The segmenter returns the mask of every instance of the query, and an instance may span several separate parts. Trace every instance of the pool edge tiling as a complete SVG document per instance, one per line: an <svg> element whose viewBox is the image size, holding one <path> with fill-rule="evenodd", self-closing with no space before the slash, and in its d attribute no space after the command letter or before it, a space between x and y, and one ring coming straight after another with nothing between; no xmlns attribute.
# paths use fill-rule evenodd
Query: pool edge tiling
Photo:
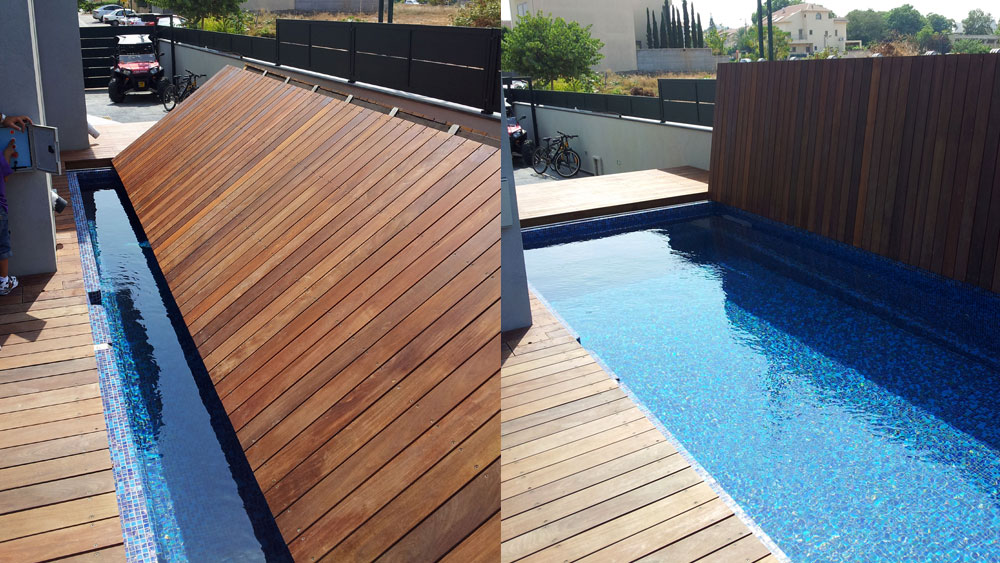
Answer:
<svg viewBox="0 0 1000 563"><path fill-rule="evenodd" d="M504 334L502 378L502 561L548 557L629 560L647 556L668 557L673 561L689 561L708 556L722 561L745 556L748 561L785 561L789 560L678 443L596 355L580 346L571 330L537 293L532 291L533 327Z"/></svg>
<svg viewBox="0 0 1000 563"><path fill-rule="evenodd" d="M157 562L155 537L147 506L147 501L141 475L143 470L139 461L135 456L136 446L129 424L125 403L120 385L121 381L111 345L111 337L107 318L103 305L88 300L88 308L95 345L102 399L115 480L117 497L127 560L131 563ZM84 285L87 295L100 294L100 285L96 263L76 172L67 173L77 233Z"/></svg>

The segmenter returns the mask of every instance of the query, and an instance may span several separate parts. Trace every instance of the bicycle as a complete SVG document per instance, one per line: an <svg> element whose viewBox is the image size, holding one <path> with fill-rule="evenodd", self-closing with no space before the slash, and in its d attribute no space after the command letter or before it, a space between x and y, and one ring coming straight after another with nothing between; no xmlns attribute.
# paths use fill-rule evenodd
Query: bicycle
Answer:
<svg viewBox="0 0 1000 563"><path fill-rule="evenodd" d="M532 169L539 174L543 174L549 167L553 168L558 175L567 178L574 176L580 170L581 159L578 153L569 147L568 140L579 136L577 135L570 135L557 131L559 137L547 137L543 138L545 145L537 147L532 155Z"/></svg>
<svg viewBox="0 0 1000 563"><path fill-rule="evenodd" d="M208 76L204 74L196 74L186 69L187 76L177 75L173 76L172 83L164 87L161 97L164 108L167 112L171 111L177 104L185 99L193 93L198 88L197 79Z"/></svg>

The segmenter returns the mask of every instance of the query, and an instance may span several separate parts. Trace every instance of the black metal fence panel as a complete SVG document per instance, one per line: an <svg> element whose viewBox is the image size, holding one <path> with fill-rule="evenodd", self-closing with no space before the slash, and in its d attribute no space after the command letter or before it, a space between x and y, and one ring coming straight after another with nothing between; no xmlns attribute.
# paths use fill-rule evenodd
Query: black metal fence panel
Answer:
<svg viewBox="0 0 1000 563"><path fill-rule="evenodd" d="M241 56L391 88L474 107L490 112L500 111L499 78L500 30L454 27L278 19L275 39L180 28L157 27L161 37L185 44L208 48ZM115 35L123 33L149 33L149 28L81 28L81 33L86 87L106 86L110 76Z"/></svg>
<svg viewBox="0 0 1000 563"><path fill-rule="evenodd" d="M81 55L85 88L96 88L107 87L111 77L111 68L114 63L114 50L116 43L115 36L147 34L156 36L156 27L134 26L109 26L107 27L88 27L80 28L81 44Z"/></svg>
<svg viewBox="0 0 1000 563"><path fill-rule="evenodd" d="M658 83L659 97L582 93L545 90L507 89L506 94L510 101L530 103L533 95L536 104L649 119L699 125L712 126L714 117L715 81L700 79L660 79Z"/></svg>

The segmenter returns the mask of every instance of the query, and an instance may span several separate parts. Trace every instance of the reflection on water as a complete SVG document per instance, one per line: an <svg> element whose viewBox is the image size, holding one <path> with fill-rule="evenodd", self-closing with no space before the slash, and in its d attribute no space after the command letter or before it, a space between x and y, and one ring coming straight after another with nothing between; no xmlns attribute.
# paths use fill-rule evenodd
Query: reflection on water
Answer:
<svg viewBox="0 0 1000 563"><path fill-rule="evenodd" d="M1000 560L1000 411L997 330L992 330L1000 316L1000 299L880 262L855 258L853 253L763 225L745 226L716 215L643 231L528 251L526 259L530 281L580 335L584 347L594 349L794 561L833 561Z"/></svg>

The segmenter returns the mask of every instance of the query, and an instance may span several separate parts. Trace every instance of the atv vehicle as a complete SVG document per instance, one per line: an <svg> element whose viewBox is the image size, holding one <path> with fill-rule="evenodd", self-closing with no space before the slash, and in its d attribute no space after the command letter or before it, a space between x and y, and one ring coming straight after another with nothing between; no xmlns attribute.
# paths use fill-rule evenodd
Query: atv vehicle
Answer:
<svg viewBox="0 0 1000 563"><path fill-rule="evenodd" d="M169 80L164 80L164 69L160 66L157 46L149 35L123 35L117 36L114 65L111 70L112 75L108 88L109 96L112 102L119 103L124 100L126 93L138 91L153 91L162 98L162 91L169 84Z"/></svg>

